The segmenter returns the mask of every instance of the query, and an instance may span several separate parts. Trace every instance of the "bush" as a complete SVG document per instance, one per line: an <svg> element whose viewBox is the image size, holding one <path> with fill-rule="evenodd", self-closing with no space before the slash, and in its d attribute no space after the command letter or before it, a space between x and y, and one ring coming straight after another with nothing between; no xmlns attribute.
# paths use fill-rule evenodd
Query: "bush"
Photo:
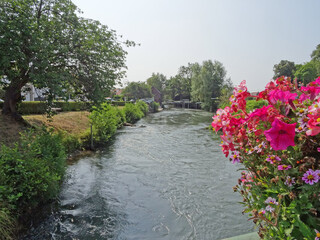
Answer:
<svg viewBox="0 0 320 240"><path fill-rule="evenodd" d="M111 106L107 103L102 103L99 108L93 106L93 110L89 117L91 121L93 127L93 131L94 139L99 142L104 142L109 140L115 133L119 125L121 125L122 119L123 121L123 116L120 111L115 108L116 107Z"/></svg>
<svg viewBox="0 0 320 240"><path fill-rule="evenodd" d="M73 102L57 101L58 102L54 102L54 108L61 108L62 111L79 111L88 110L90 107L90 103L88 102Z"/></svg>
<svg viewBox="0 0 320 240"><path fill-rule="evenodd" d="M5 208L0 208L0 239L3 240L10 240L14 239L14 233L15 223L14 219L10 216Z"/></svg>
<svg viewBox="0 0 320 240"><path fill-rule="evenodd" d="M320 220L319 216L320 208L319 198L320 194L320 90L320 78L304 87L298 88L297 84L293 84L289 78L281 77L267 85L264 91L259 94L259 98L267 102L268 106L263 105L251 113L247 112L249 103L245 99L250 96L244 82L235 88L230 107L219 109L213 119L212 126L217 132L220 128L224 132L221 136L223 153L234 163L241 163L245 169L234 189L242 195L245 208L244 212L249 213L250 219L259 226L259 236L264 239L285 239L289 240L298 239L320 239Z"/></svg>
<svg viewBox="0 0 320 240"><path fill-rule="evenodd" d="M136 106L137 107L143 112L144 116L147 114L149 109L148 104L143 101L139 100L135 102L137 103L135 104Z"/></svg>
<svg viewBox="0 0 320 240"><path fill-rule="evenodd" d="M17 108L19 113L24 115L35 114L42 114L46 113L46 111L47 107L45 102L35 101L31 101L33 102L22 102L18 104L18 108Z"/></svg>
<svg viewBox="0 0 320 240"><path fill-rule="evenodd" d="M118 106L125 106L126 103L123 101L115 101L111 102L113 104L111 105Z"/></svg>
<svg viewBox="0 0 320 240"><path fill-rule="evenodd" d="M47 107L46 102L34 101L30 101L32 102L22 102L18 104L18 112L23 115L38 114L45 114L47 111ZM86 110L90 108L90 103L86 102L73 102L57 101L59 102L54 102L52 108L60 108L62 112L63 111L77 111Z"/></svg>
<svg viewBox="0 0 320 240"><path fill-rule="evenodd" d="M153 112L158 112L158 110L160 106L160 104L156 102L155 103L154 101L150 103L150 111Z"/></svg>
<svg viewBox="0 0 320 240"><path fill-rule="evenodd" d="M11 148L3 145L0 151L0 202L4 204L8 209L12 211L18 216L42 203L55 198L59 191L59 185L65 171L65 165L66 155L59 136L43 129L41 132L36 134L31 131L27 132L22 135L20 143Z"/></svg>
<svg viewBox="0 0 320 240"><path fill-rule="evenodd" d="M144 114L140 108L136 105L131 103L126 103L124 110L127 122L130 123L134 123L140 119L144 116Z"/></svg>
<svg viewBox="0 0 320 240"><path fill-rule="evenodd" d="M246 112L248 112L248 113L256 109L261 108L268 105L268 102L264 100L247 100L246 107Z"/></svg>

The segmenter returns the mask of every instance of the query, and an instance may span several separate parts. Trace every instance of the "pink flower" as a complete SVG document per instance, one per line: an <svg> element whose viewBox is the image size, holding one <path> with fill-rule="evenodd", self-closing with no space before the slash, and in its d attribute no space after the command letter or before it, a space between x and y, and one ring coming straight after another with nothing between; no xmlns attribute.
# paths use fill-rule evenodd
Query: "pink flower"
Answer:
<svg viewBox="0 0 320 240"><path fill-rule="evenodd" d="M304 182L311 185L314 185L312 184L317 183L319 181L319 177L317 173L318 172L316 172L311 169L310 169L303 175L302 180L306 181Z"/></svg>
<svg viewBox="0 0 320 240"><path fill-rule="evenodd" d="M268 109L273 106L271 105L267 106L263 106L262 108L258 109L257 109L254 111L249 115L249 120L250 118L254 118L256 117L262 120L263 121L267 121L268 113Z"/></svg>
<svg viewBox="0 0 320 240"><path fill-rule="evenodd" d="M271 164L275 164L277 161L281 161L281 158L276 155L268 155L268 158L265 160L267 161L271 163Z"/></svg>
<svg viewBox="0 0 320 240"><path fill-rule="evenodd" d="M282 164L284 165L279 165L278 168L278 170L287 170L291 168L291 165L286 165Z"/></svg>
<svg viewBox="0 0 320 240"><path fill-rule="evenodd" d="M314 117L312 118L308 121L307 126L310 129L306 131L306 135L310 136L314 136L320 133L320 117L318 118Z"/></svg>
<svg viewBox="0 0 320 240"><path fill-rule="evenodd" d="M288 103L289 100L293 100L298 96L297 93L292 93L288 91L277 90L273 90L268 93L268 99L271 104L276 104L278 100L279 101L283 103Z"/></svg>
<svg viewBox="0 0 320 240"><path fill-rule="evenodd" d="M275 210L274 206L278 205L278 202L276 202L276 199L270 197L269 196L265 202L267 204L269 204L266 208L265 210L271 212L273 212Z"/></svg>
<svg viewBox="0 0 320 240"><path fill-rule="evenodd" d="M267 140L270 142L271 147L275 150L283 150L287 149L288 146L293 146L295 145L294 141L295 133L295 129L296 123L290 124L285 123L276 118L273 122L272 124L272 128L264 132Z"/></svg>
<svg viewBox="0 0 320 240"><path fill-rule="evenodd" d="M316 233L316 235L315 240L320 240L320 232L318 230L314 229Z"/></svg>
<svg viewBox="0 0 320 240"><path fill-rule="evenodd" d="M239 154L241 154L237 151L234 151L231 156L230 159L231 159L233 164L237 162L238 164L240 162L240 158Z"/></svg>
<svg viewBox="0 0 320 240"><path fill-rule="evenodd" d="M288 175L284 184L288 186L289 187L293 186L294 183L295 185L295 178L294 177L292 178L289 176Z"/></svg>

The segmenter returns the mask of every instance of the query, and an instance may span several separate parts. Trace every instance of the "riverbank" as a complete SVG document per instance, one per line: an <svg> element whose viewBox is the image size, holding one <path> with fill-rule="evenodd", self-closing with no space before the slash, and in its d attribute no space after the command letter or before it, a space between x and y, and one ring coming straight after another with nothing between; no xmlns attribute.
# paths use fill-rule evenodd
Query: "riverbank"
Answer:
<svg viewBox="0 0 320 240"><path fill-rule="evenodd" d="M44 115L32 115L24 116L24 119L30 124L29 128L21 124L12 121L9 117L1 115L0 121L1 123L0 134L1 138L0 157L0 220L0 239L10 239L24 228L23 226L28 226L29 218L39 211L39 207L53 201L60 192L60 185L64 179L65 167L68 159L66 153L71 157L87 154L87 152L82 150L105 144L115 135L117 129L121 127L127 121L133 123L143 117L148 112L148 106L143 102L137 102L137 104L127 104L122 108L111 106L107 103L103 104L98 108L93 108L92 112L64 112L56 115L49 119Z"/></svg>

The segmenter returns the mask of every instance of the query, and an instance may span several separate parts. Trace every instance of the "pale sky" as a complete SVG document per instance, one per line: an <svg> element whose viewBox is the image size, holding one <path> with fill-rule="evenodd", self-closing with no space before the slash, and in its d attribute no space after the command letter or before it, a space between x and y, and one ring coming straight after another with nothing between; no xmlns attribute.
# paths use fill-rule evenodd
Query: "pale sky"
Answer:
<svg viewBox="0 0 320 240"><path fill-rule="evenodd" d="M249 91L261 91L273 75L273 66L283 60L293 61L297 64L310 61L310 54L320 42L320 0L72 0L84 12L83 17L99 20L103 24L114 30L125 39L132 40L142 45L127 49L127 78L122 82L133 81L144 81L154 73L161 73L168 77L176 75L180 66L185 66L189 63L200 62L210 59L220 61L225 67L227 74L235 85L246 79Z"/></svg>

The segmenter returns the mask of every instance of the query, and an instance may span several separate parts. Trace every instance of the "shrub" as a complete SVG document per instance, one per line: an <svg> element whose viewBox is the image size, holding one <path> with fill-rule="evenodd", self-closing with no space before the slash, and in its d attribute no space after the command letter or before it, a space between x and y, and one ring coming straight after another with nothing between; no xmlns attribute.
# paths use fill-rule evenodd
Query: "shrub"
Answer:
<svg viewBox="0 0 320 240"><path fill-rule="evenodd" d="M30 101L32 102L23 102L19 103L18 108L18 112L23 115L38 114L45 114L47 111L47 107L46 102L34 101ZM86 102L74 102L56 101L58 102L54 102L52 108L60 108L62 112L63 111L77 111L86 110L90 108L90 103Z"/></svg>
<svg viewBox="0 0 320 240"><path fill-rule="evenodd" d="M254 110L268 105L268 102L264 100L247 100L246 107L246 112L248 112L248 113Z"/></svg>
<svg viewBox="0 0 320 240"><path fill-rule="evenodd" d="M143 101L139 100L137 101L136 102L136 107L137 107L143 112L144 116L147 114L149 109L148 104Z"/></svg>
<svg viewBox="0 0 320 240"><path fill-rule="evenodd" d="M18 216L24 212L37 206L42 203L55 198L58 193L60 182L64 174L65 168L65 163L66 155L59 136L43 129L40 133L35 134L31 131L27 132L22 135L20 143L11 148L3 145L0 151L0 201Z"/></svg>
<svg viewBox="0 0 320 240"><path fill-rule="evenodd" d="M42 114L46 113L46 111L47 107L45 102L35 101L31 101L33 102L23 102L19 103L18 108L18 112L21 114L27 115L32 114Z"/></svg>
<svg viewBox="0 0 320 240"><path fill-rule="evenodd" d="M158 110L160 106L160 104L156 102L155 103L154 101L150 103L150 111L153 112L158 112Z"/></svg>
<svg viewBox="0 0 320 240"><path fill-rule="evenodd" d="M140 119L144 116L144 114L138 106L137 108L137 105L130 103L126 103L124 110L127 122L130 123L134 123Z"/></svg>
<svg viewBox="0 0 320 240"><path fill-rule="evenodd" d="M115 101L111 102L113 104L111 105L118 106L125 106L126 103L123 101Z"/></svg>
<svg viewBox="0 0 320 240"><path fill-rule="evenodd" d="M72 102L60 101L56 101L58 102L54 102L54 107L57 108L61 108L62 111L77 111L88 110L90 107L90 103L88 102Z"/></svg>
<svg viewBox="0 0 320 240"><path fill-rule="evenodd" d="M94 139L99 142L102 142L107 141L114 135L116 131L118 126L121 125L121 120L123 117L121 114L115 107L111 106L107 103L103 103L98 107L93 107L93 110L89 117L91 121L93 127L93 131Z"/></svg>
<svg viewBox="0 0 320 240"><path fill-rule="evenodd" d="M14 239L14 233L15 223L14 219L10 216L5 208L0 208L0 239L3 240L10 240Z"/></svg>
<svg viewBox="0 0 320 240"><path fill-rule="evenodd" d="M234 163L241 163L245 168L234 190L239 192L243 197L245 212L249 213L250 219L259 226L259 236L264 239L320 239L320 220L319 216L320 208L319 198L320 194L320 85L320 78L304 87L299 88L297 83L292 83L290 78L280 77L267 85L264 91L259 94L258 98L267 101L268 106L263 106L250 113L247 112L247 103L246 98L250 96L245 85L245 80L234 90L234 95L230 98L231 106L223 109L218 109L211 126L217 131L222 128L222 149L225 155Z"/></svg>

